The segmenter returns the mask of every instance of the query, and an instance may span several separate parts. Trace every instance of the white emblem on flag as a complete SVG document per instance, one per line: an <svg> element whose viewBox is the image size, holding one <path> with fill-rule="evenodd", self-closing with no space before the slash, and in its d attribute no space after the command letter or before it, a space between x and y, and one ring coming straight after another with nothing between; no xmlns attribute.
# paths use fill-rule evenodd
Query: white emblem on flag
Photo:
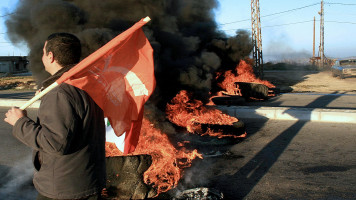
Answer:
<svg viewBox="0 0 356 200"><path fill-rule="evenodd" d="M119 67L111 66L108 71L113 71L118 72L123 74L131 87L133 91L135 96L140 96L144 95L148 96L148 91L145 85L134 72L130 71L126 68L122 67Z"/></svg>
<svg viewBox="0 0 356 200"><path fill-rule="evenodd" d="M120 76L117 79L113 80L109 83L106 79L105 75L113 72L117 72L123 74L128 83L132 90L135 96L141 96L146 95L147 97L149 92L145 85L135 73L131 71L124 67L116 66L109 66L112 56L112 54L105 59L104 69L101 70L99 67L93 66L92 69L88 70L103 87L106 91L107 99L117 106L123 101L122 98L124 98L122 94L125 88L121 88L125 85L120 81L123 80Z"/></svg>

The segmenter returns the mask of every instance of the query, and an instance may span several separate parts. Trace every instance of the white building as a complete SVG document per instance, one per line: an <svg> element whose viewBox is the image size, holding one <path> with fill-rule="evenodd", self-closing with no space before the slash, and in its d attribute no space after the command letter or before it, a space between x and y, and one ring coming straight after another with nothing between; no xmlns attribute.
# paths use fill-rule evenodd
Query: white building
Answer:
<svg viewBox="0 0 356 200"><path fill-rule="evenodd" d="M27 56L0 56L0 73L15 73L28 72L27 65L28 65L28 61L26 57Z"/></svg>

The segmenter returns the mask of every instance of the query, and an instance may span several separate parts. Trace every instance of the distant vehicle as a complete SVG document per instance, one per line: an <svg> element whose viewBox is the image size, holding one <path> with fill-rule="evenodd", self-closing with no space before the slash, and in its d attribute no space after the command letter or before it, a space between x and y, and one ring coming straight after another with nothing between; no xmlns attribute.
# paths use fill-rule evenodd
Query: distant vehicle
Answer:
<svg viewBox="0 0 356 200"><path fill-rule="evenodd" d="M334 77L338 76L342 79L346 77L347 76L356 76L356 59L341 59L343 60L339 60L335 61L335 63L331 68L332 76Z"/></svg>

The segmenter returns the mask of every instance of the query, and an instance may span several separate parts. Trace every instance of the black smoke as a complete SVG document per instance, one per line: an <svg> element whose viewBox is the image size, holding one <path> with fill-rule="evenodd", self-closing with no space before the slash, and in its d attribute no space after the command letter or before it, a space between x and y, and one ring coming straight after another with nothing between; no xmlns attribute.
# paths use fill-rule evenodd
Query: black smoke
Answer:
<svg viewBox="0 0 356 200"><path fill-rule="evenodd" d="M229 37L219 30L214 18L214 11L219 5L217 0L93 0L27 0L20 1L15 11L6 21L8 36L12 42L25 41L28 45L30 52L28 56L30 63L30 68L39 83L50 75L44 69L41 60L44 42L48 35L54 32L69 32L78 36L83 44L83 57L87 56L142 18L148 16L152 19L144 28L145 33L154 49L155 63L155 73L157 81L157 87L151 99L160 109L164 109L167 102L183 89L193 92L200 100L206 100L209 95L216 72L235 68L239 61L249 55L252 49L251 39L247 31L237 31L235 36Z"/></svg>

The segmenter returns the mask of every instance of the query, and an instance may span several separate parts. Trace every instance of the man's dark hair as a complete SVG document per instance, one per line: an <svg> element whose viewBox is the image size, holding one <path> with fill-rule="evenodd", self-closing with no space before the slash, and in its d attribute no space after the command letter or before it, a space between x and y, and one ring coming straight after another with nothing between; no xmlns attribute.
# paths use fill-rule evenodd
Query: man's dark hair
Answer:
<svg viewBox="0 0 356 200"><path fill-rule="evenodd" d="M47 53L52 52L57 63L64 67L71 67L78 63L80 61L81 53L81 45L80 41L75 35L68 33L55 33L48 36L48 37L46 41L47 43L45 48Z"/></svg>

